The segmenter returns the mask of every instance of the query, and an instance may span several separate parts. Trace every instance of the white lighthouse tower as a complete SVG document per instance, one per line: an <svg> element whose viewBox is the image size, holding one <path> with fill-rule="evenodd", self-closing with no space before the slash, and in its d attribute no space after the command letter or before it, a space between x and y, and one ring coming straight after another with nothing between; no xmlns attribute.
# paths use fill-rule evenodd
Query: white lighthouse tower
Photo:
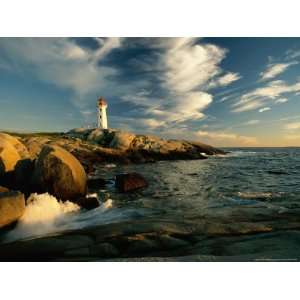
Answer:
<svg viewBox="0 0 300 300"><path fill-rule="evenodd" d="M107 122L107 113L106 115L107 104L106 100L102 97L100 97L97 102L98 114L97 119L98 128L105 129L109 128L108 127Z"/></svg>

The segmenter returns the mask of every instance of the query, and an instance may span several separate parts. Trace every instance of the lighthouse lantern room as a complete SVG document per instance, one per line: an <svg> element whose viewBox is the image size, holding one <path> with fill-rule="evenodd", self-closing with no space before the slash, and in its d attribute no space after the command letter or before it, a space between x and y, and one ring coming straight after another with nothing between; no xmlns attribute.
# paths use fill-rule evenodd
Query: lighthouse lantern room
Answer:
<svg viewBox="0 0 300 300"><path fill-rule="evenodd" d="M98 114L97 119L98 128L105 129L109 128L108 127L107 120L107 115L106 111L107 107L107 103L105 99L102 97L100 97L97 102Z"/></svg>

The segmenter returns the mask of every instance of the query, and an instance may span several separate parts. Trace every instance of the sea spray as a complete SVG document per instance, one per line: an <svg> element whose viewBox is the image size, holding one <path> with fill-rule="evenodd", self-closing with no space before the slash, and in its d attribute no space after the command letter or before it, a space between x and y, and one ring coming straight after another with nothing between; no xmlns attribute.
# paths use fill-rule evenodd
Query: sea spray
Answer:
<svg viewBox="0 0 300 300"><path fill-rule="evenodd" d="M43 194L32 194L28 200L25 212L18 222L15 228L6 235L5 242L9 242L17 240L46 235L63 231L82 228L88 226L94 225L95 217L109 209L112 208L112 200L109 199L96 209L89 211L80 210L79 206L69 201L63 202L59 201L55 197L47 193Z"/></svg>
<svg viewBox="0 0 300 300"><path fill-rule="evenodd" d="M79 206L69 201L63 202L58 201L55 197L47 193L43 194L32 194L27 201L27 205L25 211L23 215L19 220L17 224L16 228L7 234L6 239L8 241L26 238L28 237L35 236L44 235L55 231L57 226L65 219L71 217L71 213L77 212L81 209Z"/></svg>

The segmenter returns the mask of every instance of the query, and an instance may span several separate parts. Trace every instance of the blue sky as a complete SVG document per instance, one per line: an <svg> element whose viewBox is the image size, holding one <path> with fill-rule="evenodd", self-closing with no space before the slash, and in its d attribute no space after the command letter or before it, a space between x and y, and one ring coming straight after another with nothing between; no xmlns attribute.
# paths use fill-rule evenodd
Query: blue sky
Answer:
<svg viewBox="0 0 300 300"><path fill-rule="evenodd" d="M109 127L142 133L155 134L165 137L198 140L218 146L300 146L300 38L0 38L0 129L7 130L34 131L62 131L96 122L96 101L98 96L104 96L108 103L108 113Z"/></svg>

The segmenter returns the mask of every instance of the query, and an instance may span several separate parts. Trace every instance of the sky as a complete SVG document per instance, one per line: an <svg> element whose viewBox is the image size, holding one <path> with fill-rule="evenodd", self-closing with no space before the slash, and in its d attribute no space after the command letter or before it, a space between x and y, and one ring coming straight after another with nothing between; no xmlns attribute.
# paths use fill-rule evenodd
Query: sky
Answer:
<svg viewBox="0 0 300 300"><path fill-rule="evenodd" d="M108 101L108 117L109 127L140 133L157 135L167 138L176 138L200 141L221 147L300 146L300 38L122 38L0 38L0 130L23 131L66 131L73 128L96 124L96 102L98 97L102 96Z"/></svg>

